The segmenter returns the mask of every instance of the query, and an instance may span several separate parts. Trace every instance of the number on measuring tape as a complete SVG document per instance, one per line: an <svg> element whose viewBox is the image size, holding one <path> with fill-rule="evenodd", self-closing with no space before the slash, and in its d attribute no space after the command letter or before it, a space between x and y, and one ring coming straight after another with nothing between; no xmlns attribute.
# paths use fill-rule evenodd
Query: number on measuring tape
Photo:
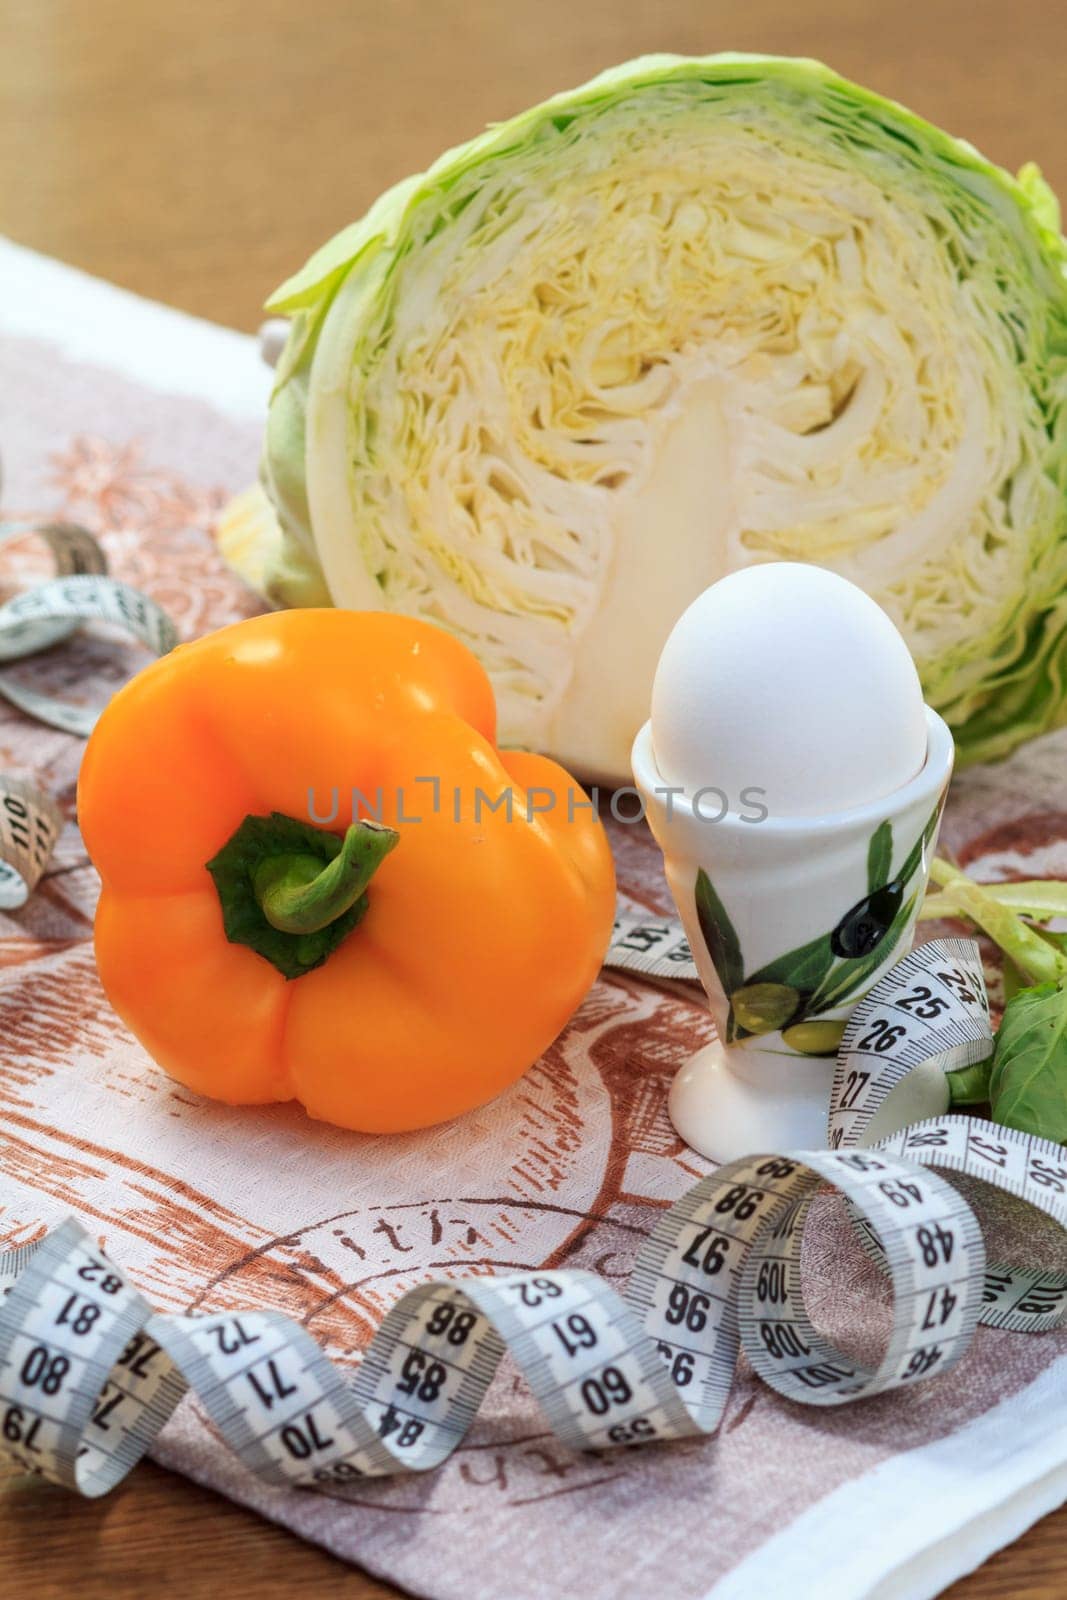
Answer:
<svg viewBox="0 0 1067 1600"><path fill-rule="evenodd" d="M842 1037L831 1094L830 1143L835 1149L860 1142L893 1092L920 1066L940 1074L942 1107L948 1107L948 1093L943 1074L988 1058L993 1048L985 986L975 942L953 938L918 947L881 978L851 1014Z"/></svg>
<svg viewBox="0 0 1067 1600"><path fill-rule="evenodd" d="M25 904L47 866L63 825L62 813L53 801L24 780L0 774L0 910L14 910Z"/></svg>
<svg viewBox="0 0 1067 1600"><path fill-rule="evenodd" d="M698 981L697 967L681 924L669 917L658 919L647 914L620 913L616 919L613 934L603 961L606 967L638 973L644 977L690 981Z"/></svg>

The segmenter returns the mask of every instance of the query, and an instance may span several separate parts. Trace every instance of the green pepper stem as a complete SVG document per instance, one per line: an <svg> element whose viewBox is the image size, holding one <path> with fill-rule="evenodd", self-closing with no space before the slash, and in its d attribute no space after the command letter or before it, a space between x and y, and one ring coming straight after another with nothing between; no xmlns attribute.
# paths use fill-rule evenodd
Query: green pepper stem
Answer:
<svg viewBox="0 0 1067 1600"><path fill-rule="evenodd" d="M282 932L302 935L321 931L346 913L363 894L379 865L400 839L395 829L365 819L350 825L335 857L324 866L321 858L311 853L295 852L265 858L252 872L252 885L255 898L269 925Z"/></svg>

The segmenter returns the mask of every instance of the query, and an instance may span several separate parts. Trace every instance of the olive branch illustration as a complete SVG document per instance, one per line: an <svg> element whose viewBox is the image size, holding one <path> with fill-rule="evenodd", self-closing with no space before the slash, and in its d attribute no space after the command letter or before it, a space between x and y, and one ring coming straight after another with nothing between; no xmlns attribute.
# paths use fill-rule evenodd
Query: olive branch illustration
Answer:
<svg viewBox="0 0 1067 1600"><path fill-rule="evenodd" d="M895 948L910 920L922 891L924 854L935 833L943 800L942 796L896 874L892 876L893 830L888 819L880 823L869 840L867 859L867 893L841 916L833 928L747 975L740 942L728 912L704 869L698 871L695 890L696 908L704 942L729 1003L727 1042L781 1030L785 1044L803 1054L834 1055L845 1022L815 1020L858 996Z"/></svg>

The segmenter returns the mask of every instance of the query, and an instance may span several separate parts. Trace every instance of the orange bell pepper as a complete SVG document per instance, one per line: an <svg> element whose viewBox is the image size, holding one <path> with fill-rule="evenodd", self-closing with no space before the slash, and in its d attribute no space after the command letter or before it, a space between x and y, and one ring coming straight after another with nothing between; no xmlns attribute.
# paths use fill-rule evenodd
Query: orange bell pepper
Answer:
<svg viewBox="0 0 1067 1600"><path fill-rule="evenodd" d="M400 1131L434 1124L484 1103L519 1077L554 1039L595 979L613 925L614 877L607 839L584 794L561 768L542 756L495 749L493 690L476 658L447 632L400 616L324 609L282 612L235 624L171 653L132 679L110 702L88 744L79 784L79 824L103 884L94 933L100 978L117 1012L169 1075L196 1091L235 1104L299 1099L313 1116L362 1131Z"/></svg>

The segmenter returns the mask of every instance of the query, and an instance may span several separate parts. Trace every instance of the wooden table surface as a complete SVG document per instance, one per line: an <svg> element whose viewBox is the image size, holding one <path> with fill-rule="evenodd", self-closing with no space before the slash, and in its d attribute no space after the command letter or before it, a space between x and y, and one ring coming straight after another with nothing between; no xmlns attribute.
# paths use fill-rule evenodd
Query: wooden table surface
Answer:
<svg viewBox="0 0 1067 1600"><path fill-rule="evenodd" d="M380 189L482 127L628 56L655 49L699 53L726 48L813 55L915 108L1012 168L1035 157L1055 187L1067 194L1067 146L1063 134L1067 6L1056 0L699 0L288 0L0 0L0 231L140 292L242 328L256 327L262 298L332 232L358 215ZM92 1505L0 1468L0 1593L7 1598L212 1600L309 1595L356 1600L395 1592L186 1481L146 1464L114 1495ZM955 1600L1061 1600L1067 1589L1067 1510L1055 1514L947 1593Z"/></svg>

